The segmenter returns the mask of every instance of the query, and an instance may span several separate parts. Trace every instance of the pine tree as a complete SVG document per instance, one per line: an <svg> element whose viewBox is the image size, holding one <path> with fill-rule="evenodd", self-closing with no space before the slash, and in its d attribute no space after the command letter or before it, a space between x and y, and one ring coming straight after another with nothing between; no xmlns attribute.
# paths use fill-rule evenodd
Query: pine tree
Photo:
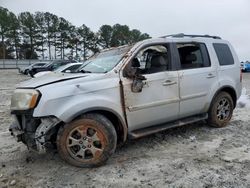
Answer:
<svg viewBox="0 0 250 188"><path fill-rule="evenodd" d="M5 40L6 40L10 25L9 13L8 9L1 7L0 8L0 28L1 44L1 58L5 59L6 57L6 49Z"/></svg>
<svg viewBox="0 0 250 188"><path fill-rule="evenodd" d="M30 57L28 57L26 58L32 59L37 58L37 55L35 51L37 45L36 40L38 37L39 31L38 26L35 20L34 15L29 12L24 12L20 14L18 18L20 22L21 26L22 32L23 37L27 44L28 43L30 47Z"/></svg>

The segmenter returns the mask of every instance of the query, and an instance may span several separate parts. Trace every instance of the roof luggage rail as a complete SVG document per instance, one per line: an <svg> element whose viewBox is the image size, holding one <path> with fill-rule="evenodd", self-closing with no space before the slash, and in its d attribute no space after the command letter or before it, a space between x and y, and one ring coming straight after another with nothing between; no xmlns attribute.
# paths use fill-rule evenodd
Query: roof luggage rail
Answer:
<svg viewBox="0 0 250 188"><path fill-rule="evenodd" d="M199 37L210 38L217 39L221 39L221 37L217 36L203 35L189 35L182 33L178 33L180 34L176 34L168 35L160 37L161 38L173 37L178 38L191 37L192 38Z"/></svg>

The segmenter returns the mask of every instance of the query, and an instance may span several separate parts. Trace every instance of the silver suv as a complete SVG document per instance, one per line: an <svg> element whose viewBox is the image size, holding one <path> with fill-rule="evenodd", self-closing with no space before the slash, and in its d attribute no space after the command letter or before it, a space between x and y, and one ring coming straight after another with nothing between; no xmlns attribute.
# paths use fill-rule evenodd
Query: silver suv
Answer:
<svg viewBox="0 0 250 188"><path fill-rule="evenodd" d="M134 139L174 127L183 125L207 119L208 124L214 127L225 127L230 120L238 98L241 94L241 76L240 63L233 48L227 41L215 36L191 35L177 34L139 42L133 45L114 48L102 51L86 61L76 74L59 73L30 80L20 84L13 94L11 102L11 111L16 121L10 127L10 131L17 139L27 145L29 149L34 149L42 153L52 146L56 146L61 157L70 164L81 167L89 167L101 165L113 154L117 146L125 142L127 138Z"/></svg>

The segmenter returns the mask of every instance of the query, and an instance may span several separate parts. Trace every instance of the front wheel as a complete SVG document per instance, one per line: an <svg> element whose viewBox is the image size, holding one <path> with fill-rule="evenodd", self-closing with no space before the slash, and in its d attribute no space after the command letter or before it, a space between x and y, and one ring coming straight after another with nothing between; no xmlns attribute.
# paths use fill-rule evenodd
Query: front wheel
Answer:
<svg viewBox="0 0 250 188"><path fill-rule="evenodd" d="M221 127L225 127L228 123L230 120L232 116L234 107L232 97L226 92L220 92L213 100L210 107L208 114L208 124L214 127L220 128Z"/></svg>
<svg viewBox="0 0 250 188"><path fill-rule="evenodd" d="M115 129L111 122L104 116L100 114L87 114L82 116L82 118L74 121L73 122L62 127L59 130L57 138L57 146L59 154L65 161L72 165L79 167L92 167L99 166L105 163L108 159L115 151L117 141L117 137Z"/></svg>

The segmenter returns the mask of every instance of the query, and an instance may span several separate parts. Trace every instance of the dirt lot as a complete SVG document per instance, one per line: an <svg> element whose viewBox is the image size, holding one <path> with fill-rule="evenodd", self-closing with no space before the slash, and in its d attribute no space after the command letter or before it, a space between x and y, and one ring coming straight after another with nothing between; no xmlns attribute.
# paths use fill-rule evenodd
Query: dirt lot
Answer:
<svg viewBox="0 0 250 188"><path fill-rule="evenodd" d="M118 149L105 166L92 169L81 169L70 166L61 160L56 152L45 155L40 155L28 151L22 143L17 143L10 135L8 131L9 124L11 123L11 117L9 112L10 98L16 84L23 80L27 79L27 77L19 74L13 70L0 70L0 187L99 187L250 187L250 108L246 106L242 108L236 108L233 118L228 127L220 129L211 128L202 123L198 123L178 128L173 129L146 137L135 141L130 141L123 147ZM243 85L246 87L248 95L250 92L250 73L245 73Z"/></svg>

